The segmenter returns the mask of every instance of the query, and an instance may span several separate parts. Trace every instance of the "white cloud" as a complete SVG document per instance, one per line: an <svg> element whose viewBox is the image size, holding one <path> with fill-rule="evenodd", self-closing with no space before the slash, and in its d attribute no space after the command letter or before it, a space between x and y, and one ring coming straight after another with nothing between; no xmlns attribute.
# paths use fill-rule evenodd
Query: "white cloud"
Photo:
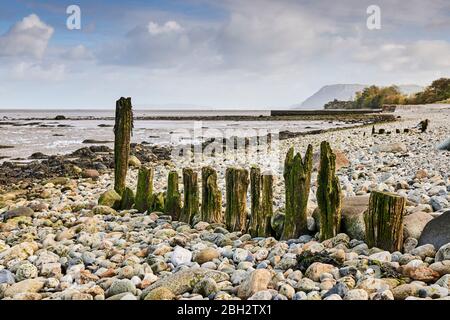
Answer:
<svg viewBox="0 0 450 320"><path fill-rule="evenodd" d="M83 45L78 45L69 49L68 49L62 53L61 57L65 59L74 60L90 60L94 59L94 54L87 48Z"/></svg>
<svg viewBox="0 0 450 320"><path fill-rule="evenodd" d="M53 34L54 30L53 28L42 21L40 19L37 15L31 14L18 22L7 31L4 35L0 36L0 56L9 56L18 57L20 56L41 59L47 47L49 41Z"/></svg>
<svg viewBox="0 0 450 320"><path fill-rule="evenodd" d="M26 81L35 80L58 81L63 80L65 73L66 69L65 65L61 64L54 64L46 65L38 63L21 62L16 64L12 67L11 74L12 78L16 80L28 80Z"/></svg>
<svg viewBox="0 0 450 320"><path fill-rule="evenodd" d="M422 70L438 70L450 72L450 43L443 40L419 40L414 42L404 43L389 43L376 46L361 46L358 51L354 53L354 58L358 61L379 66L383 71L412 72Z"/></svg>
<svg viewBox="0 0 450 320"><path fill-rule="evenodd" d="M175 21L168 21L163 25L159 25L159 24L152 21L150 21L147 27L148 31L151 35L156 35L175 32L179 32L183 31L183 28Z"/></svg>

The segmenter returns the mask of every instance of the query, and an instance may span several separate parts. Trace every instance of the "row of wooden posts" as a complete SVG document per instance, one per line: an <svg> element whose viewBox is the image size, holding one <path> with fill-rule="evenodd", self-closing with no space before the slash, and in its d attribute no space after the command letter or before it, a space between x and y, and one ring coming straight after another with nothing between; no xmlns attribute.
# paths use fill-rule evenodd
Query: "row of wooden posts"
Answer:
<svg viewBox="0 0 450 320"><path fill-rule="evenodd" d="M195 216L199 216L201 221L212 223L224 223L229 231L249 232L253 237L266 237L272 235L271 220L273 213L273 188L274 176L269 172L263 172L257 167L253 167L249 170L230 166L225 173L226 195L226 210L222 213L222 193L218 186L218 178L216 170L208 166L201 168L201 204L199 190L198 173L189 167L182 170L183 196L179 190L179 176L177 171L169 171L166 192L153 193L154 168L144 166L139 169L136 193L125 185L133 120L131 102L131 98L122 98L116 103L115 144L115 190L122 198L120 205L121 209L129 209L133 207L140 212L151 211L160 211L171 216L175 220L191 223ZM285 195L284 222L280 239L293 239L308 233L307 224L307 208L313 168L313 149L310 144L303 159L300 153L294 154L294 148L290 148L286 156L284 166ZM365 214L366 234L366 242L370 245L393 251L400 249L402 244L403 218L405 199L394 194L379 192L372 192L368 209ZM320 162L318 176L317 201L320 213L320 239L324 240L333 237L340 232L341 219L342 197L339 180L335 173L335 156L328 142L324 141L320 147ZM250 220L247 215L247 193L250 184Z"/></svg>

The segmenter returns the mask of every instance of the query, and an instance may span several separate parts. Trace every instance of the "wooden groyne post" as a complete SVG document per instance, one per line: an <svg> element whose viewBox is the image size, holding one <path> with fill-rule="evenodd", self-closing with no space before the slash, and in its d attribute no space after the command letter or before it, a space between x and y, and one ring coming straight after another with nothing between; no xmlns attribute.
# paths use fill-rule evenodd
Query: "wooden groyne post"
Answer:
<svg viewBox="0 0 450 320"><path fill-rule="evenodd" d="M386 192L372 191L370 196L369 207L365 215L366 242L369 247L376 247L393 252L401 250L403 242L403 219L406 200L405 198L395 194Z"/></svg>
<svg viewBox="0 0 450 320"><path fill-rule="evenodd" d="M227 228L232 232L235 231L240 231L245 232L247 223L247 207L246 203L247 199L247 191L249 183L249 175L248 170L242 168L232 167L228 167L225 175L226 183L226 203L225 220Z"/></svg>
<svg viewBox="0 0 450 320"><path fill-rule="evenodd" d="M217 172L211 167L207 166L202 168L202 193L201 216L201 220L210 223L223 223L222 206L222 196L221 192L218 187L217 180Z"/></svg>
<svg viewBox="0 0 450 320"><path fill-rule="evenodd" d="M114 188L117 193L122 196L126 186L126 178L128 167L128 162L130 151L130 144L133 125L133 117L131 99L122 97L116 103L115 121L114 132L115 136L114 149L115 172L114 181Z"/></svg>
<svg viewBox="0 0 450 320"><path fill-rule="evenodd" d="M307 232L307 207L310 189L311 177L312 169L313 149L309 144L303 161L299 152L294 157L294 149L290 148L286 156L284 167L285 191L285 221L281 239L294 239Z"/></svg>
<svg viewBox="0 0 450 320"><path fill-rule="evenodd" d="M273 174L268 171L261 174L261 170L256 167L252 167L250 172L251 206L251 217L248 229L248 233L254 237L266 237L270 236L271 232L270 220L271 220L273 213Z"/></svg>
<svg viewBox="0 0 450 320"><path fill-rule="evenodd" d="M140 212L144 212L148 210L151 204L152 199L154 170L152 167L144 167L144 166L139 169L138 176L137 187L135 201L135 208Z"/></svg>
<svg viewBox="0 0 450 320"><path fill-rule="evenodd" d="M165 202L165 213L171 216L173 220L178 220L180 216L181 210L181 195L179 191L179 177L177 172L173 170L169 172L168 177L168 181L166 197Z"/></svg>
<svg viewBox="0 0 450 320"><path fill-rule="evenodd" d="M190 223L193 217L198 214L199 210L199 192L197 172L190 168L184 168L183 171L184 200L184 205L182 210L181 215L179 220L183 222Z"/></svg>
<svg viewBox="0 0 450 320"><path fill-rule="evenodd" d="M318 187L316 196L320 214L320 240L322 241L336 236L340 231L342 199L340 183L338 178L335 173L335 168L336 156L332 151L328 142L322 141L320 149L320 167L318 175Z"/></svg>

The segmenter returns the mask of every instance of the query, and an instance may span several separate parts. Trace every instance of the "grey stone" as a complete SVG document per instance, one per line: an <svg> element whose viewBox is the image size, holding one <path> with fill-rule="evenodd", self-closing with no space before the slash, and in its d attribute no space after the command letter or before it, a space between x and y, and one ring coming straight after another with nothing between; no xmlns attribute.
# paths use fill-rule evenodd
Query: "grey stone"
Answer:
<svg viewBox="0 0 450 320"><path fill-rule="evenodd" d="M0 270L0 284L6 283L7 284L11 284L15 283L15 279L14 276L9 270L3 269L4 270Z"/></svg>
<svg viewBox="0 0 450 320"><path fill-rule="evenodd" d="M131 280L127 279L123 279L121 280L116 280L112 283L110 287L106 292L106 296L109 297L117 295L123 293L129 293L136 294L136 288L134 284Z"/></svg>
<svg viewBox="0 0 450 320"><path fill-rule="evenodd" d="M440 150L446 151L450 151L450 137L448 138L444 141L439 144L438 143L437 149Z"/></svg>
<svg viewBox="0 0 450 320"><path fill-rule="evenodd" d="M430 214L425 212L415 212L404 217L404 227L403 231L405 239L410 237L412 238L419 239L422 232L427 223L431 221L434 217Z"/></svg>
<svg viewBox="0 0 450 320"><path fill-rule="evenodd" d="M12 218L23 216L28 217L32 217L34 213L34 212L31 208L27 207L19 207L14 209L13 209L6 212L0 216L5 221Z"/></svg>
<svg viewBox="0 0 450 320"><path fill-rule="evenodd" d="M439 248L444 245L450 242L450 211L447 211L442 214L429 222L427 224L423 230L421 236L419 240L419 245L428 244L434 244L435 248Z"/></svg>
<svg viewBox="0 0 450 320"><path fill-rule="evenodd" d="M448 243L440 247L436 254L435 259L436 262L440 262L446 260L450 260L450 243Z"/></svg>

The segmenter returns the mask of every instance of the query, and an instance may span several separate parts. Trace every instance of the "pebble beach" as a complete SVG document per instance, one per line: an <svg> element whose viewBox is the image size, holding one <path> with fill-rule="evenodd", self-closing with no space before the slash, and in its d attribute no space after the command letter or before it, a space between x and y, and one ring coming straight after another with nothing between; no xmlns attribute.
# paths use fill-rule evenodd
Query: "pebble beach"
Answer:
<svg viewBox="0 0 450 320"><path fill-rule="evenodd" d="M308 208L308 233L297 239L279 240L275 237L255 238L240 232L229 232L224 225L207 223L198 219L192 225L176 221L159 212L138 213L135 209L118 211L97 203L100 195L113 187L114 179L110 165L99 168L76 167L77 175L18 181L0 187L0 299L29 300L231 300L238 299L261 300L371 300L450 299L450 152L441 147L450 137L450 105L401 107L393 114L399 118L395 122L377 123L374 130L384 129L386 133L372 135L372 126L358 127L301 136L279 141L277 148L260 152L250 149L207 157L193 163L190 158L155 158L148 163L133 156L127 178L128 187L136 188L138 167L150 164L155 168L154 191L164 192L169 171L190 167L198 171L207 164L217 169L219 189L225 190L224 170L231 165L249 169L254 163L264 170L274 170L274 215L282 215L284 208L284 185L281 165L289 148L293 147L303 155L309 143L317 153L321 141L328 141L337 156L337 173L344 195L341 233L322 242L318 241L317 188L317 171L313 172ZM375 247L369 248L364 239L364 213L367 208L370 192L375 190L392 192L407 198L404 220L404 243L401 251L389 252ZM421 133L414 127L425 118L430 120L428 131Z"/></svg>

